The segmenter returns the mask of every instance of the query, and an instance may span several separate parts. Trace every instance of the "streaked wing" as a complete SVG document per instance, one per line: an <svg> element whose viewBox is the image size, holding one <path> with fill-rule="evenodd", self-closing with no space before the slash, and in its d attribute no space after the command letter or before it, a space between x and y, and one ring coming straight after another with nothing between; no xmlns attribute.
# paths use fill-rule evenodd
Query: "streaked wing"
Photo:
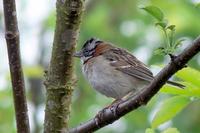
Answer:
<svg viewBox="0 0 200 133"><path fill-rule="evenodd" d="M117 70L122 71L122 72L134 77L140 79L147 81L149 81L149 82L153 79L153 75L151 71L147 68L145 64L141 62L134 56L125 50L123 49L118 48L114 48L109 50L104 53L105 58L110 61L112 66L116 68Z"/></svg>

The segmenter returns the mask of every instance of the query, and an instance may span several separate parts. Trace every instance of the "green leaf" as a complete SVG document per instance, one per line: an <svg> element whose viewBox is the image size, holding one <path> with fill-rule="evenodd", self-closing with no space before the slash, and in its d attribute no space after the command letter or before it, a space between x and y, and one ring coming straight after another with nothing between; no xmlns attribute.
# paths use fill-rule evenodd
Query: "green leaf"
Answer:
<svg viewBox="0 0 200 133"><path fill-rule="evenodd" d="M171 25L167 26L167 29L171 29L169 30L173 31L175 30L175 25Z"/></svg>
<svg viewBox="0 0 200 133"><path fill-rule="evenodd" d="M145 131L145 133L156 133L153 131L155 130L151 128L147 128Z"/></svg>
<svg viewBox="0 0 200 133"><path fill-rule="evenodd" d="M188 93L187 89L186 88L182 89L176 87L171 85L165 84L167 85L165 85L161 88L160 92L169 94L180 95L187 95Z"/></svg>
<svg viewBox="0 0 200 133"><path fill-rule="evenodd" d="M167 27L167 29L170 29L169 35L169 39L170 47L172 50L173 51L175 51L175 47L176 49L174 41L175 39L175 25L169 25L171 26Z"/></svg>
<svg viewBox="0 0 200 133"><path fill-rule="evenodd" d="M155 6L147 6L142 8L143 9L153 16L154 17L160 21L162 21L164 19L164 15L162 11L160 10L161 9Z"/></svg>
<svg viewBox="0 0 200 133"><path fill-rule="evenodd" d="M176 96L172 97L168 99L163 102L160 108L156 114L152 122L152 127L155 128L161 124L171 119L187 105L190 101L191 100L187 97L183 96Z"/></svg>
<svg viewBox="0 0 200 133"><path fill-rule="evenodd" d="M154 51L155 56L156 55L164 55L165 53L165 49L162 47L160 47L158 48Z"/></svg>
<svg viewBox="0 0 200 133"><path fill-rule="evenodd" d="M169 128L165 130L161 133L180 133L177 128Z"/></svg>
<svg viewBox="0 0 200 133"><path fill-rule="evenodd" d="M190 67L189 67L182 69L182 70L177 72L175 75L179 78L191 83L196 86L200 89L200 71L197 70Z"/></svg>
<svg viewBox="0 0 200 133"><path fill-rule="evenodd" d="M168 22L166 21L161 21L154 24L157 26L159 26L163 28L164 30L167 26Z"/></svg>
<svg viewBox="0 0 200 133"><path fill-rule="evenodd" d="M176 47L181 46L183 41L185 41L185 39L183 38L179 39L175 42L175 48L178 48Z"/></svg>
<svg viewBox="0 0 200 133"><path fill-rule="evenodd" d="M178 95L193 97L195 97L200 98L200 89L190 83L186 82L181 82L181 84L185 85L185 88L183 89L181 89L171 85L166 85L163 87L162 88L160 91L160 92L169 94Z"/></svg>

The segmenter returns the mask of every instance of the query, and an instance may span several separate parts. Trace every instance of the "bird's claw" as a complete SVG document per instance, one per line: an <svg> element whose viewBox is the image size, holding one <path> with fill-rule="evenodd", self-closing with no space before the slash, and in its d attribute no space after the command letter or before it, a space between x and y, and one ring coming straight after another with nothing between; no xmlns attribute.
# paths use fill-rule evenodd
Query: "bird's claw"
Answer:
<svg viewBox="0 0 200 133"><path fill-rule="evenodd" d="M110 105L106 107L99 111L95 117L95 121L97 126L99 126L99 121L101 121L103 117L103 116L107 109L111 109L110 110L114 115L115 116L119 115L118 114L118 107L121 101L124 101L120 99L121 100L116 100Z"/></svg>
<svg viewBox="0 0 200 133"><path fill-rule="evenodd" d="M110 107L110 111L114 114L115 118L118 114L118 109L119 103L117 103L115 104Z"/></svg>

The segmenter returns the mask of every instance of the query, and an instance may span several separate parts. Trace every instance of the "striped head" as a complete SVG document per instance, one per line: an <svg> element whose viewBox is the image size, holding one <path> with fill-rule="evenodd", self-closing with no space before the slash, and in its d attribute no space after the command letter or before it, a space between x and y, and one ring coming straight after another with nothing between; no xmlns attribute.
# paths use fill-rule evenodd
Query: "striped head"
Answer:
<svg viewBox="0 0 200 133"><path fill-rule="evenodd" d="M75 57L81 58L82 62L84 63L88 60L94 56L95 50L99 44L100 44L104 41L100 41L99 39L92 38L88 40L87 40L84 44L81 50L75 53L74 56Z"/></svg>

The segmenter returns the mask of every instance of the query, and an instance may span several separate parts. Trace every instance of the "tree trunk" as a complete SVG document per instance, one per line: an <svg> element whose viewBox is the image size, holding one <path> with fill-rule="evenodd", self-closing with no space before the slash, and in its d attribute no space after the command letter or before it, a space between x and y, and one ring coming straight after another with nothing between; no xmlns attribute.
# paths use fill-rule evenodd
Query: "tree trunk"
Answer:
<svg viewBox="0 0 200 133"><path fill-rule="evenodd" d="M46 88L46 105L45 114L44 133L68 132L68 121L69 117L71 100L73 81L72 82L73 66L73 60L72 55L73 55L79 31L79 27L83 10L83 0L57 0L56 6L57 10L56 21L56 28L54 38L52 54L49 68L46 72L46 78L45 82Z"/></svg>

